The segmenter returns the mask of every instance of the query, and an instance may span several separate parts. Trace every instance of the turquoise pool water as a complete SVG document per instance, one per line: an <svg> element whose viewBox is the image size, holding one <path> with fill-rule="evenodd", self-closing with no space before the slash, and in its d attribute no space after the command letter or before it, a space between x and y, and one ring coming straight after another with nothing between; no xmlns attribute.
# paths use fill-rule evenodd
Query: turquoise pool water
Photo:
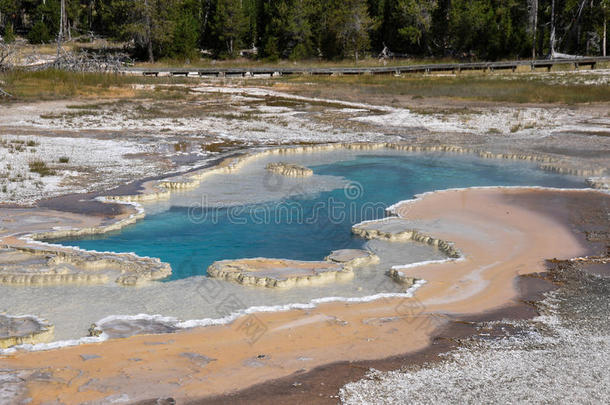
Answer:
<svg viewBox="0 0 610 405"><path fill-rule="evenodd" d="M250 257L277 257L305 260L320 260L334 249L363 247L364 241L351 235L350 229L353 224L364 220L382 217L384 208L398 201L411 198L416 194L428 191L458 187L504 185L520 185L571 188L583 187L583 179L540 171L533 165L517 162L482 159L470 156L431 154L385 154L363 153L338 162L311 166L316 175L340 176L350 182L347 186L313 194L298 194L279 201L229 207L197 207L171 206L168 210L150 215L143 220L118 232L78 239L55 241L62 244L100 251L133 252L143 256L157 257L173 266L172 280L205 274L207 267L216 260Z"/></svg>

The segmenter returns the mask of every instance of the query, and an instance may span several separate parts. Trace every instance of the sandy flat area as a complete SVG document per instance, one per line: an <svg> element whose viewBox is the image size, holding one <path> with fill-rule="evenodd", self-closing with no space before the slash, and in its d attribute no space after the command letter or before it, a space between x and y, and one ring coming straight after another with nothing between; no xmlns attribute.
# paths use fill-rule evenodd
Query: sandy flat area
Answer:
<svg viewBox="0 0 610 405"><path fill-rule="evenodd" d="M240 318L230 325L199 328L174 334L141 336L44 352L22 352L0 360L0 369L22 370L22 378L15 388L23 391L23 398L32 398L34 403L53 401L76 403L91 401L106 403L113 400L133 401L170 396L180 401L231 392L269 380L307 371L321 365L344 360L378 359L413 352L427 346L435 330L457 314L471 314L494 310L512 303L517 296L515 281L517 275L543 271L545 258L568 258L589 254L582 235L577 234L565 223L577 199L593 199L600 204L608 204L609 195L593 191L563 191L510 188L483 189L452 190L426 194L418 200L398 206L397 214L412 220L435 220L434 236L454 243L465 255L465 260L407 268L402 271L409 276L425 279L427 283L417 291L413 299L384 299L366 303L328 303L309 310L255 314Z"/></svg>

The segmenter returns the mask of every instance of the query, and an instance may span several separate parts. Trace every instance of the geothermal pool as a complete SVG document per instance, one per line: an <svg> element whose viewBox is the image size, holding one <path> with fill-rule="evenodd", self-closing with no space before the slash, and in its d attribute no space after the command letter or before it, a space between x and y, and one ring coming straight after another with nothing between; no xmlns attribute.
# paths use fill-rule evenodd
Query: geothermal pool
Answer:
<svg viewBox="0 0 610 405"><path fill-rule="evenodd" d="M113 282L95 285L0 286L0 311L9 309L12 314L34 314L55 324L55 340L66 340L86 336L89 325L94 322L123 331L114 337L143 333L159 333L173 328L229 322L237 314L254 307L265 311L308 307L327 300L367 300L380 294L405 294L405 289L385 274L393 266L447 258L440 251L428 245L415 242L364 241L351 235L350 226L362 220L382 217L387 206L427 191L457 187L504 185L516 185L583 188L584 179L541 171L532 163L479 158L472 155L408 153L386 150L364 151L335 150L331 151L281 155L265 155L249 161L238 172L208 176L195 190L173 192L169 199L143 204L147 214L146 218L118 232L81 239L58 241L63 244L102 251L134 252L140 255L158 257L172 265L173 273L170 279L136 288L123 287ZM348 247L360 247L371 250L381 258L379 263L358 268L352 280L287 289L255 288L205 277L206 269L215 260L251 257L273 257L314 260L322 259L333 250ZM299 164L312 168L315 175L305 178L290 178L266 172L265 165L279 161ZM423 228L434 229L443 224L427 223ZM172 318L149 317L156 314ZM475 231L460 227L460 232Z"/></svg>
<svg viewBox="0 0 610 405"><path fill-rule="evenodd" d="M295 155L265 157L249 164L237 174L215 175L194 191L175 193L169 202L145 205L149 215L143 220L118 232L81 239L61 240L62 244L100 251L131 252L144 256L157 257L171 264L173 271L171 280L206 274L207 267L217 260L253 257L269 257L305 260L321 260L332 250L347 248L363 248L365 241L351 235L350 227L359 222L383 217L385 208L399 201L427 191L460 187L501 185L506 186L540 186L574 188L583 186L583 179L541 171L533 164L479 158L467 155L406 153L383 151L332 151ZM294 179L264 172L264 165L270 161L295 162L313 168L313 178Z"/></svg>

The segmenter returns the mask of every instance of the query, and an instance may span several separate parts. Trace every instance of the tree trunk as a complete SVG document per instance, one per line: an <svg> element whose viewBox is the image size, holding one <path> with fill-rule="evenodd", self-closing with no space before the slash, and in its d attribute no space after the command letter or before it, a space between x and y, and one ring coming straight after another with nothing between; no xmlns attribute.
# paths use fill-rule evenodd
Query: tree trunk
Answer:
<svg viewBox="0 0 610 405"><path fill-rule="evenodd" d="M554 19L555 13L555 0L552 0L551 12L550 33L550 54L551 58L552 58L555 52L555 23Z"/></svg>
<svg viewBox="0 0 610 405"><path fill-rule="evenodd" d="M536 44L537 36L538 14L538 0L532 0L532 7L531 11L532 17L531 16L532 24L532 59L536 59Z"/></svg>
<svg viewBox="0 0 610 405"><path fill-rule="evenodd" d="M608 19L604 14L604 39L602 42L602 53L605 57L606 55L606 33L607 29L606 24L606 20L608 20Z"/></svg>
<svg viewBox="0 0 610 405"><path fill-rule="evenodd" d="M71 36L69 24L67 17L67 12L66 8L65 3L66 0L62 0L62 8L63 26L62 31L63 29L64 40L65 40L67 36L68 40L71 40Z"/></svg>
<svg viewBox="0 0 610 405"><path fill-rule="evenodd" d="M152 33L151 16L150 9L148 4L148 0L144 0L145 10L145 22L146 26L147 44L148 59L150 63L154 63L154 59L152 39Z"/></svg>
<svg viewBox="0 0 610 405"><path fill-rule="evenodd" d="M64 33L64 29L65 7L65 0L61 0L60 5L60 17L59 32L57 38L57 57L58 59L60 55L61 45L63 39Z"/></svg>

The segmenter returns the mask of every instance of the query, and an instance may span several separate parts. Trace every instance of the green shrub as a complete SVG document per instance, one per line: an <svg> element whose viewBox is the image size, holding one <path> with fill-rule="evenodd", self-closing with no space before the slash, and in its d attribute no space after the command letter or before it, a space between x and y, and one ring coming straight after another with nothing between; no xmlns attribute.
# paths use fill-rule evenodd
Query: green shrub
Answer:
<svg viewBox="0 0 610 405"><path fill-rule="evenodd" d="M3 39L5 43L10 43L14 42L15 38L14 30L13 27L12 23L8 23L5 28L4 31Z"/></svg>
<svg viewBox="0 0 610 405"><path fill-rule="evenodd" d="M50 42L52 38L46 25L46 24L41 21L39 21L33 25L28 35L28 41L33 44L37 44L46 43Z"/></svg>
<svg viewBox="0 0 610 405"><path fill-rule="evenodd" d="M63 156L58 159L59 163L64 163L64 164L69 162L69 157Z"/></svg>

